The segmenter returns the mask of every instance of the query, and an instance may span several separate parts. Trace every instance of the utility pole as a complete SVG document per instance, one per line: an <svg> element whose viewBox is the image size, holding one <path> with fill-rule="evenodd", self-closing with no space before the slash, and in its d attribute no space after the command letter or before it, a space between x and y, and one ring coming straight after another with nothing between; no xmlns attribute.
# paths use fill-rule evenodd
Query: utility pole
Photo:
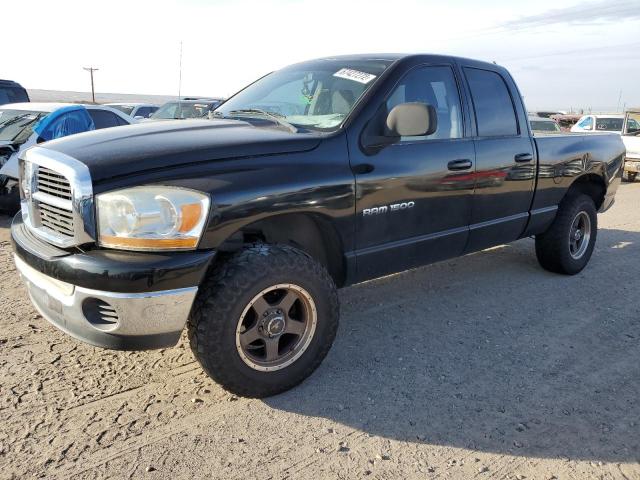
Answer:
<svg viewBox="0 0 640 480"><path fill-rule="evenodd" d="M98 71L99 69L98 68L90 67L83 67L83 69L90 72L91 80L91 82L92 102L95 103L95 98L94 81L94 77L93 75L94 71Z"/></svg>
<svg viewBox="0 0 640 480"><path fill-rule="evenodd" d="M180 45L179 66L179 75L178 96L178 101L180 104L181 98L181 93L182 73L182 57L183 43L184 42L180 41Z"/></svg>
<svg viewBox="0 0 640 480"><path fill-rule="evenodd" d="M616 113L620 111L620 106L622 99L622 90L620 90L618 101Z"/></svg>

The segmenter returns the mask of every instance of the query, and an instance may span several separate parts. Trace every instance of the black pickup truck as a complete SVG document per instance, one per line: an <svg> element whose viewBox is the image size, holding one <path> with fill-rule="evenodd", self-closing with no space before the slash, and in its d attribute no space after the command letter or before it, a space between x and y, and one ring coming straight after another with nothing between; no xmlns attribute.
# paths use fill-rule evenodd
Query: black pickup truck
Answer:
<svg viewBox="0 0 640 480"><path fill-rule="evenodd" d="M11 225L15 260L37 310L58 328L93 345L118 349L164 348L176 344L186 324L193 352L209 375L233 393L249 396L268 396L291 388L312 373L329 351L338 327L339 307L336 288L535 235L536 253L542 267L554 272L576 275L588 263L597 237L597 213L610 207L621 179L624 151L620 135L570 135L532 136L524 103L510 74L501 66L467 59L429 55L364 55L321 59L293 65L260 78L218 107L212 119L141 124L81 134L29 149L21 160L21 212Z"/></svg>

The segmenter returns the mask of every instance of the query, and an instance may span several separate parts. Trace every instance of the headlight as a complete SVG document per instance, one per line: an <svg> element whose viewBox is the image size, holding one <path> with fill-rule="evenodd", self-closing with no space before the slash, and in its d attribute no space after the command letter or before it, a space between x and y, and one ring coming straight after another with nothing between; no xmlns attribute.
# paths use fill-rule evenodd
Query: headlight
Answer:
<svg viewBox="0 0 640 480"><path fill-rule="evenodd" d="M27 160L20 162L21 167L19 172L20 178L20 183L21 193L22 198L28 199L31 195L31 182L33 175L33 164Z"/></svg>
<svg viewBox="0 0 640 480"><path fill-rule="evenodd" d="M149 186L145 187L137 187L96 195L99 244L106 247L133 250L156 250L191 249L196 247L204 228L209 209L210 201L206 194L185 189L161 186Z"/></svg>

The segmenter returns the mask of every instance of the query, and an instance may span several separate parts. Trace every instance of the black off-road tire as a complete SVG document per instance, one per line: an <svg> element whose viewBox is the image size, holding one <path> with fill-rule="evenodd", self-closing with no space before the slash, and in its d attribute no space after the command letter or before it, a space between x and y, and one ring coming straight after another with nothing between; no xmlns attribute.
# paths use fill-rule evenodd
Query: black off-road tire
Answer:
<svg viewBox="0 0 640 480"><path fill-rule="evenodd" d="M637 176L637 172L627 172L626 175L626 181L629 182L633 182L636 180Z"/></svg>
<svg viewBox="0 0 640 480"><path fill-rule="evenodd" d="M339 304L335 285L325 268L305 253L293 247L282 245L256 244L231 255L214 266L200 287L188 323L188 334L192 351L208 375L227 390L240 396L261 398L277 394L294 387L314 372L328 353L336 335L339 316ZM243 361L236 346L236 328L244 310L255 296L272 285L292 283L305 289L313 299L317 313L317 321L315 331L304 353L290 365L275 371L259 371L252 368Z"/></svg>
<svg viewBox="0 0 640 480"><path fill-rule="evenodd" d="M551 272L572 275L576 274L583 270L589 261L595 245L597 234L597 213L593 198L583 194L576 194L565 197L561 202L555 219L547 231L535 237L536 254L538 261L543 268ZM590 221L590 238L586 250L579 259L573 258L571 254L569 243L571 229L574 221L582 211L587 214Z"/></svg>

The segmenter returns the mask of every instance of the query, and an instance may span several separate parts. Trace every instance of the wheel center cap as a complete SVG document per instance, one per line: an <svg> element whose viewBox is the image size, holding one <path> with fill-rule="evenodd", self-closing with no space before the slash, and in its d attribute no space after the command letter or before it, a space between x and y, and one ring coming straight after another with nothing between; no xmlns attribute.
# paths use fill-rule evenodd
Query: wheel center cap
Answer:
<svg viewBox="0 0 640 480"><path fill-rule="evenodd" d="M266 327L266 331L269 336L276 336L282 334L284 330L285 326L285 320L283 316L279 315L271 318L267 323Z"/></svg>
<svg viewBox="0 0 640 480"><path fill-rule="evenodd" d="M580 240L582 236L582 231L577 229L574 235L575 240Z"/></svg>

